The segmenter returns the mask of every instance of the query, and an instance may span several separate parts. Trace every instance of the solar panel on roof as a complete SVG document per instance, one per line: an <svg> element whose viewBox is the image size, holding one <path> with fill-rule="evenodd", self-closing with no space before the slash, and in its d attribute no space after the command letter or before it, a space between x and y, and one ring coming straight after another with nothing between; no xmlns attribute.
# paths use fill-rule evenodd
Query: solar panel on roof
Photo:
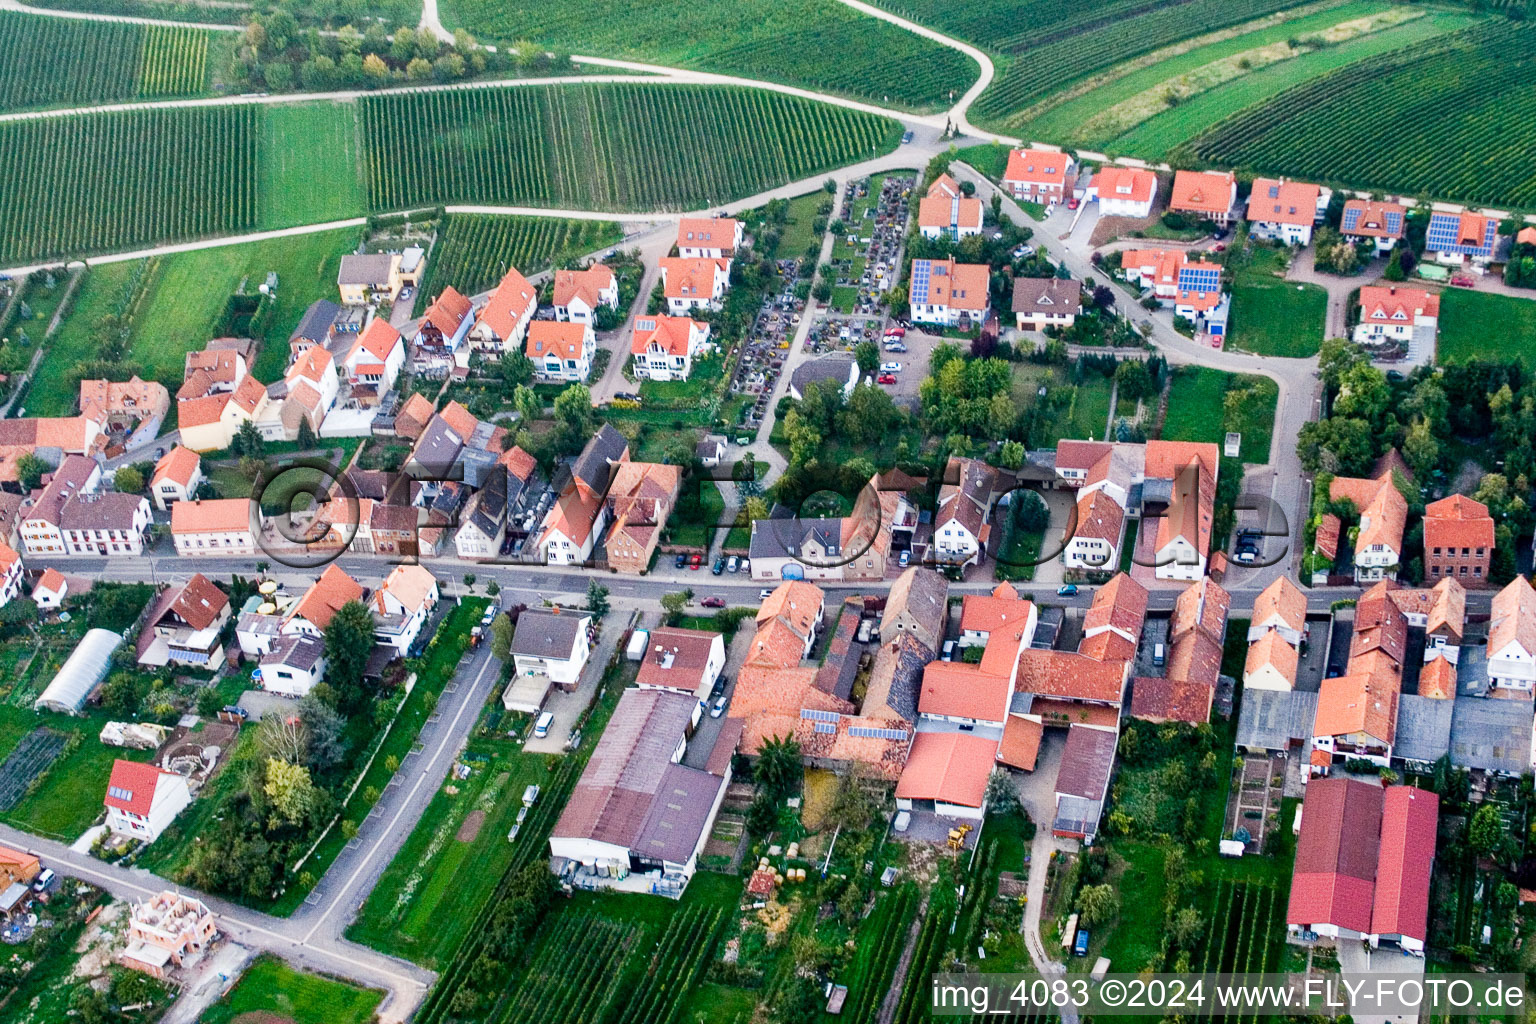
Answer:
<svg viewBox="0 0 1536 1024"><path fill-rule="evenodd" d="M133 792L118 786L109 786L109 795L116 799L126 802L132 802L133 798Z"/></svg>
<svg viewBox="0 0 1536 1024"><path fill-rule="evenodd" d="M1179 288L1200 291L1214 291L1219 289L1220 271L1213 268L1186 268L1180 271L1179 280Z"/></svg>
<svg viewBox="0 0 1536 1024"><path fill-rule="evenodd" d="M836 724L821 722L815 722L814 727L815 733L832 734L836 733Z"/></svg>
<svg viewBox="0 0 1536 1024"><path fill-rule="evenodd" d="M1385 220L1386 230L1390 233L1396 234L1400 232L1402 228L1402 219L1403 215L1397 211L1389 211L1385 213Z"/></svg>
<svg viewBox="0 0 1536 1024"><path fill-rule="evenodd" d="M929 278L930 266L930 260L914 260L912 266L912 283L911 292L914 296L927 294L930 282Z"/></svg>
<svg viewBox="0 0 1536 1024"><path fill-rule="evenodd" d="M800 716L804 719L809 719L822 722L836 722L839 717L838 713L819 709L802 708Z"/></svg>
<svg viewBox="0 0 1536 1024"><path fill-rule="evenodd" d="M1351 208L1344 211L1341 225L1341 229L1346 232L1352 231L1355 227L1358 221L1362 211L1356 208Z"/></svg>

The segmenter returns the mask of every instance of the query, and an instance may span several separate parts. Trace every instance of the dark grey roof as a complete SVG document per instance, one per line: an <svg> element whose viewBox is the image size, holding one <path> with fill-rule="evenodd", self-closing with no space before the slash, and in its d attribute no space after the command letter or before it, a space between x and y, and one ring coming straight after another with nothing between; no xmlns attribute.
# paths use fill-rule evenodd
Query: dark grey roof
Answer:
<svg viewBox="0 0 1536 1024"><path fill-rule="evenodd" d="M1242 695L1236 737L1236 745L1252 749L1287 750L1292 741L1302 741L1312 738L1318 697L1317 692L1245 689Z"/></svg>
<svg viewBox="0 0 1536 1024"><path fill-rule="evenodd" d="M467 510L467 521L486 537L496 537L505 525L507 509L507 473L498 466L499 471L488 475L483 488L472 498Z"/></svg>
<svg viewBox="0 0 1536 1024"><path fill-rule="evenodd" d="M98 493L76 493L66 501L60 509L58 526L64 530L132 530L134 518L144 500L141 495L116 492Z"/></svg>
<svg viewBox="0 0 1536 1024"><path fill-rule="evenodd" d="M1533 722L1531 705L1528 701L1463 696L1454 700L1450 734L1450 754L1452 762L1458 766L1492 772L1517 775L1530 771L1532 727Z"/></svg>
<svg viewBox="0 0 1536 1024"><path fill-rule="evenodd" d="M1015 279L1012 293L1011 310L1016 313L1061 313L1068 312L1075 313L1080 310L1082 285L1079 281L1054 278L1036 278L1023 277Z"/></svg>
<svg viewBox="0 0 1536 1024"><path fill-rule="evenodd" d="M1058 800L1053 825L1054 830L1065 833L1088 834L1095 834L1102 811L1102 802L1069 795L1062 795Z"/></svg>
<svg viewBox="0 0 1536 1024"><path fill-rule="evenodd" d="M1404 694L1400 697L1396 731L1392 751L1392 758L1431 764L1449 751L1454 701L1427 697L1416 694Z"/></svg>
<svg viewBox="0 0 1536 1024"><path fill-rule="evenodd" d="M631 849L633 856L648 861L685 863L694 853L724 781L721 777L676 763L668 763L662 772L660 781Z"/></svg>
<svg viewBox="0 0 1536 1024"><path fill-rule="evenodd" d="M895 662L885 703L910 723L918 720L918 702L924 668L934 657L923 643L910 633L903 633L889 646Z"/></svg>
<svg viewBox="0 0 1536 1024"><path fill-rule="evenodd" d="M338 284L381 285L387 284L392 263L392 255L385 253L378 254L349 254L342 257L338 274Z"/></svg>
<svg viewBox="0 0 1536 1024"><path fill-rule="evenodd" d="M482 448L474 447L467 444L460 451L455 463L457 471L454 475L463 480L467 486L478 488L484 486L487 480L494 474L505 475L505 468L500 465L496 455Z"/></svg>
<svg viewBox="0 0 1536 1024"><path fill-rule="evenodd" d="M572 612L555 613L552 609L528 608L519 615L511 647L511 654L533 657L562 659L569 658L576 645L576 640L587 616Z"/></svg>
<svg viewBox="0 0 1536 1024"><path fill-rule="evenodd" d="M850 370L856 363L854 355L846 352L837 352L804 362L792 372L790 383L797 392L802 394L807 383L835 382L839 388L846 386L850 376Z"/></svg>
<svg viewBox="0 0 1536 1024"><path fill-rule="evenodd" d="M699 459L709 458L717 458L724 454L724 443L718 439L699 441L694 452Z"/></svg>
<svg viewBox="0 0 1536 1024"><path fill-rule="evenodd" d="M586 444L572 467L573 476L598 493L606 493L611 471L611 464L622 459L628 447L628 442L617 430L605 423Z"/></svg>
<svg viewBox="0 0 1536 1024"><path fill-rule="evenodd" d="M272 650L261 658L261 665L282 665L307 672L312 670L324 655L324 647L322 641L306 635L293 635L279 638L273 645Z"/></svg>
<svg viewBox="0 0 1536 1024"><path fill-rule="evenodd" d="M454 466L463 447L463 439L440 414L434 416L418 441L414 451L414 461L430 473L430 478L448 478L449 470Z"/></svg>
<svg viewBox="0 0 1536 1024"><path fill-rule="evenodd" d="M296 328L290 335L290 343L301 338L321 345L325 342L341 308L337 303L322 299L314 302L309 306Z"/></svg>
<svg viewBox="0 0 1536 1024"><path fill-rule="evenodd" d="M1105 795L1114 766L1117 738L1115 730L1077 724L1073 724L1069 728L1055 787L1055 793L1075 796L1094 802L1101 801Z"/></svg>

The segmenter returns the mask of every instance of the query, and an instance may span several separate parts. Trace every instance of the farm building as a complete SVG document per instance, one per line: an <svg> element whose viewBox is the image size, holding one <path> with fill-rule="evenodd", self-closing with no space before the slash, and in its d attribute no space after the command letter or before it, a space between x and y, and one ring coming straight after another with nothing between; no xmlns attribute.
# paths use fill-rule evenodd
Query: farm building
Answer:
<svg viewBox="0 0 1536 1024"><path fill-rule="evenodd" d="M88 631L55 676L34 703L34 709L73 714L78 713L89 695L104 679L111 662L112 654L123 641L122 635L105 629L96 628Z"/></svg>
<svg viewBox="0 0 1536 1024"><path fill-rule="evenodd" d="M1095 837L1114 766L1118 731L1112 728L1074 723L1069 726L1067 742L1061 759L1055 790L1055 812L1052 829L1056 836L1079 838L1090 844Z"/></svg>

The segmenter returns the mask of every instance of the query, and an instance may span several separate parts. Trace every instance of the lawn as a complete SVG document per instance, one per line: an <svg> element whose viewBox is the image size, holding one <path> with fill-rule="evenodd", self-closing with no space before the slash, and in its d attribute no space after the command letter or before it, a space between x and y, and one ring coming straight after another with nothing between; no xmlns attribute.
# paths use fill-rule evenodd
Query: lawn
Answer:
<svg viewBox="0 0 1536 1024"><path fill-rule="evenodd" d="M1046 426L1048 447L1062 439L1105 439L1110 410L1111 380L1091 372L1082 384L1073 386L1069 404L1059 417Z"/></svg>
<svg viewBox="0 0 1536 1024"><path fill-rule="evenodd" d="M105 746L97 738L108 717L102 713L83 718L51 714L43 714L0 707L0 715L20 714L40 725L61 731L78 733L81 739L75 750L61 755L52 764L42 784L13 808L6 817L10 824L29 832L70 843L93 824L104 812L103 801L113 760L148 761L155 752Z"/></svg>
<svg viewBox="0 0 1536 1024"><path fill-rule="evenodd" d="M831 203L835 198L823 190L790 199L787 221L781 235L779 252L787 258L807 253L813 244L819 249L822 236L814 230L814 222L820 216L819 209L824 203Z"/></svg>
<svg viewBox="0 0 1536 1024"><path fill-rule="evenodd" d="M257 958L223 999L201 1014L202 1024L226 1024L245 1014L259 1015L250 1019L271 1020L275 1018L298 1024L364 1024L371 1019L382 998L382 992L364 989L316 975L293 970L274 956L264 955Z"/></svg>
<svg viewBox="0 0 1536 1024"><path fill-rule="evenodd" d="M352 102L315 102L266 105L263 112L259 215L260 226L267 229L325 222L364 214L365 198L359 171L358 130L358 107Z"/></svg>
<svg viewBox="0 0 1536 1024"><path fill-rule="evenodd" d="M1441 292L1441 310L1436 360L1442 363L1459 362L1475 359L1517 358L1528 368L1536 368L1536 300L1449 287Z"/></svg>
<svg viewBox="0 0 1536 1024"><path fill-rule="evenodd" d="M1243 433L1240 458L1247 463L1262 464L1269 461L1271 438L1278 396L1278 386L1267 377L1233 374L1204 367L1181 367L1175 370L1170 387L1168 410L1161 435L1164 440L1201 441L1223 445L1226 431L1233 430ZM1256 388L1259 400L1245 403L1229 423L1225 417L1224 396L1228 391L1249 386Z"/></svg>
<svg viewBox="0 0 1536 1024"><path fill-rule="evenodd" d="M78 388L69 388L71 367L95 358L98 347L96 329L103 317L119 313L126 292L143 262L139 261L108 264L88 270L79 285L70 313L62 320L58 331L48 343L48 351L40 364L25 402L26 413L36 416L65 416L74 412L78 399ZM29 330L35 343L41 340L46 323Z"/></svg>
<svg viewBox="0 0 1536 1024"><path fill-rule="evenodd" d="M1326 326L1328 296L1326 289L1314 284L1297 285L1283 280L1286 254L1283 250L1255 244L1247 246L1229 256L1228 266L1234 270L1231 323L1228 345L1233 349L1290 358L1305 358L1316 354L1323 340Z"/></svg>

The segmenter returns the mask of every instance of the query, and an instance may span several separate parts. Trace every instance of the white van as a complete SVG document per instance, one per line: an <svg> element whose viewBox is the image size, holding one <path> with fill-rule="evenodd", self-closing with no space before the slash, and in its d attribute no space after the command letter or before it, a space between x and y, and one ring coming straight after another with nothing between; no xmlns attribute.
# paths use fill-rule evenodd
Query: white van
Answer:
<svg viewBox="0 0 1536 1024"><path fill-rule="evenodd" d="M543 738L547 736L550 728L553 724L554 718L553 714L549 712L543 712L537 719L534 730L534 738Z"/></svg>

